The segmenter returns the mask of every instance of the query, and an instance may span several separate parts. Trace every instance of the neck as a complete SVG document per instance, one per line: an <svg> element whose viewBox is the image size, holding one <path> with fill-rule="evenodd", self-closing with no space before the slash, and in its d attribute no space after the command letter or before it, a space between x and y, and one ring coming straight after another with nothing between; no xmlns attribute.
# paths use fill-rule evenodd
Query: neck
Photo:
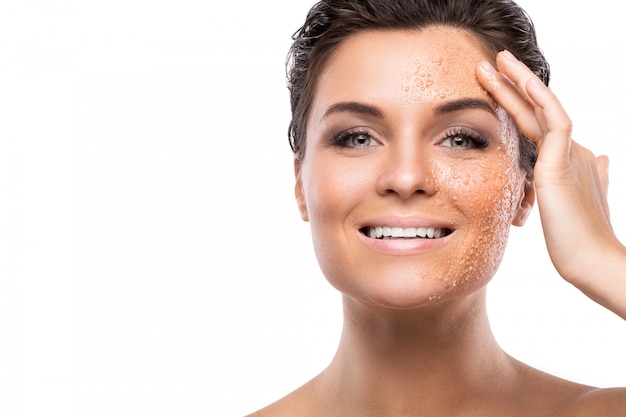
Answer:
<svg viewBox="0 0 626 417"><path fill-rule="evenodd" d="M362 407L375 415L381 410L395 410L398 416L415 409L425 410L430 406L440 410L443 405L452 403L451 399L470 397L474 400L489 395L497 394L494 389L503 387L513 374L512 361L500 348L494 338L488 323L485 304L485 290L480 291L462 299L445 302L415 310L389 310L364 304L348 297L344 297L344 329L337 353L331 364L320 378L320 387L330 387L329 391L342 407L349 407L351 414Z"/></svg>

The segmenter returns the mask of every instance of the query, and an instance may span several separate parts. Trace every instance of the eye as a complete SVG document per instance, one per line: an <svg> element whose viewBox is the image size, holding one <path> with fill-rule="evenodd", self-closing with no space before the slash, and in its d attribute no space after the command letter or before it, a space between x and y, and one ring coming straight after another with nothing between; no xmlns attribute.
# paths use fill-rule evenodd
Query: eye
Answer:
<svg viewBox="0 0 626 417"><path fill-rule="evenodd" d="M466 136L456 135L446 138L447 146L449 146L453 148L470 148L474 147L474 143L473 143L472 139Z"/></svg>
<svg viewBox="0 0 626 417"><path fill-rule="evenodd" d="M359 130L357 131L347 131L339 134L333 137L332 141L333 145L341 147L350 148L361 149L373 146L379 145L379 142L375 140L369 132L365 130Z"/></svg>
<svg viewBox="0 0 626 417"><path fill-rule="evenodd" d="M350 146L357 147L365 147L370 146L370 145L373 141L373 140L369 135L361 133L357 133L359 134L354 134L350 135L347 142Z"/></svg>
<svg viewBox="0 0 626 417"><path fill-rule="evenodd" d="M444 139L441 143L442 146L448 147L456 149L468 149L485 148L489 143L488 139L476 133L463 130L457 130L459 131L454 131L446 135Z"/></svg>

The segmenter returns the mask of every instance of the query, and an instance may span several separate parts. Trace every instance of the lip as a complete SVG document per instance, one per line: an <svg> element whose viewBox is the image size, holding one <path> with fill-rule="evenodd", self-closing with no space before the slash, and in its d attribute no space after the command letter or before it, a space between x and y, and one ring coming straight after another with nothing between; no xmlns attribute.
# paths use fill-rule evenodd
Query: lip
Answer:
<svg viewBox="0 0 626 417"><path fill-rule="evenodd" d="M364 245L373 251L389 255L409 255L429 252L437 249L447 244L454 234L455 229L450 221L443 221L431 218L411 216L385 216L368 219L361 224L357 229L360 238ZM426 238L396 239L373 239L363 233L362 229L375 226L387 226L405 228L421 228L448 229L452 232L444 237L430 239Z"/></svg>

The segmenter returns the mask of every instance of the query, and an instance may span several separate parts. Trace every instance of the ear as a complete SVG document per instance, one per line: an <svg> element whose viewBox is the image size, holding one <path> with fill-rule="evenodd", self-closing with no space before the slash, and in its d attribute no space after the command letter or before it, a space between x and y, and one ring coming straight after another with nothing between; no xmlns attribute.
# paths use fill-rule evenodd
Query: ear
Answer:
<svg viewBox="0 0 626 417"><path fill-rule="evenodd" d="M534 205L535 199L535 188L533 179L526 178L522 192L519 205L514 218L512 224L516 226L523 226L525 223Z"/></svg>
<svg viewBox="0 0 626 417"><path fill-rule="evenodd" d="M296 200L301 217L303 221L309 221L308 212L306 202L306 198L302 187L301 174L301 163L298 158L294 158L295 187L295 194Z"/></svg>

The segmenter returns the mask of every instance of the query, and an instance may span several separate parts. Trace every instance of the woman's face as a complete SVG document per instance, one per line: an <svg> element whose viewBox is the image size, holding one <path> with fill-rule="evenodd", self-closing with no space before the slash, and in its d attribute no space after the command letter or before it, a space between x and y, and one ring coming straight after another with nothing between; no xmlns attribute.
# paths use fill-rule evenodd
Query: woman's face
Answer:
<svg viewBox="0 0 626 417"><path fill-rule="evenodd" d="M303 219L310 222L315 250L321 269L331 284L347 295L377 305L395 308L412 308L442 299L468 294L485 285L493 276L502 258L511 224L522 225L532 205L534 193L519 165L518 134L510 119L483 89L475 77L475 68L480 61L489 58L481 43L468 32L445 27L436 27L415 31L368 31L351 36L338 47L319 78L308 120L305 160L296 163L296 195Z"/></svg>

